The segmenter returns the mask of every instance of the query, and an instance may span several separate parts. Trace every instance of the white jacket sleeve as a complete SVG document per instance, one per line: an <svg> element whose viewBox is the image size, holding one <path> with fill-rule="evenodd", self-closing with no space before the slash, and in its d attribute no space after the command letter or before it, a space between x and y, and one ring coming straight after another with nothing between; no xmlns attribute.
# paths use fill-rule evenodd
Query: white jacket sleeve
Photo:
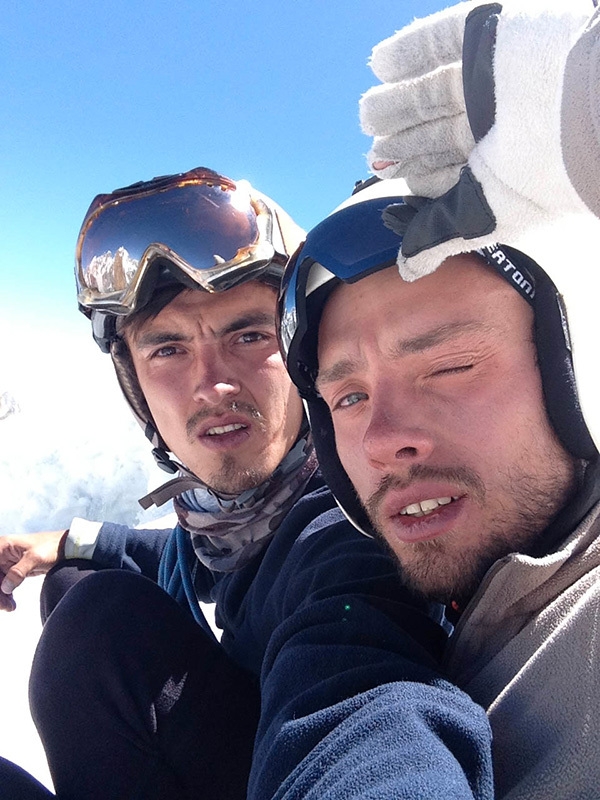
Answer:
<svg viewBox="0 0 600 800"><path fill-rule="evenodd" d="M94 552L96 545L98 536L102 523L91 521L76 517L72 521L65 542L64 555L66 559L93 559Z"/></svg>

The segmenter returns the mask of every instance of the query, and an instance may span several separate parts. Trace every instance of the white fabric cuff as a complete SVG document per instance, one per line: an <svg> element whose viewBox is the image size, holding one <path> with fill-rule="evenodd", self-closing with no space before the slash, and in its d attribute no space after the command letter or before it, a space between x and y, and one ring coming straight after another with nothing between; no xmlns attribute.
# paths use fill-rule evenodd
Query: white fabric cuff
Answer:
<svg viewBox="0 0 600 800"><path fill-rule="evenodd" d="M64 552L65 559L70 559L79 558L91 560L93 557L99 533L102 523L89 521L81 518L76 517L72 521L65 541Z"/></svg>

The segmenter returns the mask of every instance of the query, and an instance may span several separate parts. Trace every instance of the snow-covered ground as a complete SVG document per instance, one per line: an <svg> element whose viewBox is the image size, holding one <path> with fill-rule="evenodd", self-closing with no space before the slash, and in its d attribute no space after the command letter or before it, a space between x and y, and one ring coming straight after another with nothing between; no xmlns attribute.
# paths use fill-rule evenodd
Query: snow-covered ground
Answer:
<svg viewBox="0 0 600 800"><path fill-rule="evenodd" d="M15 594L17 610L10 613L0 613L0 640L2 644L2 656L0 660L0 685L2 689L2 715L3 723L0 727L0 755L13 761L27 770L48 787L52 785L43 749L30 715L27 698L28 680L32 659L41 630L39 611L39 594L43 577L35 577L25 582Z"/></svg>

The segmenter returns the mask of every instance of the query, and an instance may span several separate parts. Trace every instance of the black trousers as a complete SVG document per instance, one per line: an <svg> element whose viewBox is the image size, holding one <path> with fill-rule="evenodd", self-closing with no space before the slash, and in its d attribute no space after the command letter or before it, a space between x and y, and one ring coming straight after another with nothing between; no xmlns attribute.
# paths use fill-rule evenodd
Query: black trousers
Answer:
<svg viewBox="0 0 600 800"><path fill-rule="evenodd" d="M233 663L220 646L209 638L186 611L152 581L139 575L121 570L99 571L77 580L82 575L58 570L49 575L43 591L42 612L47 618L33 663L30 684L30 703L33 717L44 745L57 794L61 800L164 800L194 798L221 800L245 798L260 704L257 680ZM58 603L65 586L75 583Z"/></svg>
<svg viewBox="0 0 600 800"><path fill-rule="evenodd" d="M0 756L0 797L3 800L50 800L54 797L43 785L36 781L33 777L16 765Z"/></svg>

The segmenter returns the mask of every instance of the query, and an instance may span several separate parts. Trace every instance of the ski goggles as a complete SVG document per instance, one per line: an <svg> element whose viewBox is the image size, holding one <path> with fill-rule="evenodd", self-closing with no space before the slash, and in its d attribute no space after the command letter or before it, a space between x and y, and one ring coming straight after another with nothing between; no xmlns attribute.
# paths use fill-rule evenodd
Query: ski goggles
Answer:
<svg viewBox="0 0 600 800"><path fill-rule="evenodd" d="M403 203L402 197L389 196L361 202L338 210L321 222L308 234L305 242L295 253L285 271L279 296L279 341L290 375L303 396L314 395L314 382L316 378L316 347L319 321L326 299L339 282L352 283L395 263L401 242L400 236L383 225L382 212L391 203Z"/></svg>
<svg viewBox="0 0 600 800"><path fill-rule="evenodd" d="M189 172L140 183L95 198L86 215L78 238L76 250L76 276L79 305L85 309L126 315L135 309L141 286L154 265L167 263L198 287L210 292L224 291L237 283L259 275L273 262L279 265L280 274L287 258L278 225L277 216L264 200L253 195L250 184L245 181L235 182L209 170L199 168Z"/></svg>

